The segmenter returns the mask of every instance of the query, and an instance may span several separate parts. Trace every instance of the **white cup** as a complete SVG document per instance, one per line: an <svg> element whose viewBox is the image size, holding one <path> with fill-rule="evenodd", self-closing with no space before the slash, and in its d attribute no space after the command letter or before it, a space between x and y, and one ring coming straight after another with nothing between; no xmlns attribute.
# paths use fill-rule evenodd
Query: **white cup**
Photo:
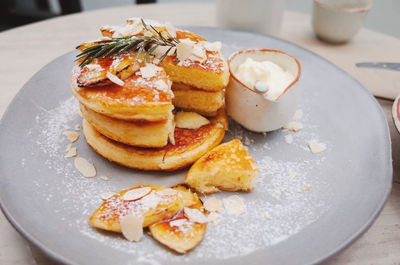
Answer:
<svg viewBox="0 0 400 265"><path fill-rule="evenodd" d="M266 132L279 129L290 121L297 108L297 100L299 92L297 84L301 74L301 67L299 61L293 56L279 50L263 49L245 49L237 52L231 55L228 61L230 72L230 80L226 92L226 106L228 115L237 122L250 131L259 132ZM270 100L257 93L251 88L247 86L238 79L234 73L240 64L244 62L247 58L251 58L257 61L271 61L275 63L292 74L295 78L276 100Z"/></svg>
<svg viewBox="0 0 400 265"><path fill-rule="evenodd" d="M345 42L351 39L360 29L363 25L368 12L372 6L372 0L314 0L312 16L312 25L315 32L319 38L328 42L337 43Z"/></svg>
<svg viewBox="0 0 400 265"><path fill-rule="evenodd" d="M280 31L284 11L285 1L283 0L217 0L217 20L220 27L224 28L248 31L278 36Z"/></svg>

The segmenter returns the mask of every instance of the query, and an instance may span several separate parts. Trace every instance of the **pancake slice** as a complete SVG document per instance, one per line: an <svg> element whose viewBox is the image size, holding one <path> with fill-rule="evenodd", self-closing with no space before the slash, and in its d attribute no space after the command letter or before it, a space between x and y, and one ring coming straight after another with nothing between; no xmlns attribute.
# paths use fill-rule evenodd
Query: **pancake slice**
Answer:
<svg viewBox="0 0 400 265"><path fill-rule="evenodd" d="M173 108L172 102L173 94L170 88L170 83L167 75L163 69L158 66L156 75L149 77L138 74L139 71L124 80L124 85L112 84L93 88L79 87L77 84L77 79L82 69L78 65L74 65L71 81L71 89L73 94L78 100L82 104L96 112L115 118L124 120L145 121L164 121L170 118Z"/></svg>
<svg viewBox="0 0 400 265"><path fill-rule="evenodd" d="M250 191L254 189L254 183L259 171L254 160L242 144L237 138L229 142L221 144L207 153L194 163L187 174L185 180L186 183L199 192L207 194L220 191L220 190L237 191Z"/></svg>
<svg viewBox="0 0 400 265"><path fill-rule="evenodd" d="M143 148L126 145L112 140L101 134L89 123L84 119L82 129L87 142L95 151L104 157L109 160L128 167L145 170L174 170L182 168L191 164L208 151L216 146L222 141L225 134L225 128L227 128L227 118L224 110L221 110L220 114L211 119L211 123L195 130L175 128L175 145L169 144L162 148Z"/></svg>
<svg viewBox="0 0 400 265"><path fill-rule="evenodd" d="M183 211L181 211L173 217L153 224L148 227L153 238L169 248L181 254L185 253L197 246L201 241L205 233L206 227L206 223L200 223L192 222L185 216ZM202 203L196 194L192 193L193 205L187 207L191 209L196 209L203 213L204 211ZM190 192L189 190L182 186L177 187L172 189L185 191Z"/></svg>
<svg viewBox="0 0 400 265"><path fill-rule="evenodd" d="M130 214L134 214L143 215L144 218L143 227L146 227L159 221L173 217L185 207L189 207L195 203L191 199L193 194L189 191L181 190L174 190L174 192L170 192L171 188L147 186L139 186L127 189L126 189L105 200L102 204L92 215L89 220L91 225L97 228L109 231L117 232L121 232L121 228L119 220L120 217ZM133 192L140 189L142 190L147 189L148 193L144 193L136 198L126 198L125 195L129 192Z"/></svg>
<svg viewBox="0 0 400 265"><path fill-rule="evenodd" d="M173 128L172 124L173 120L172 113L169 119L165 121L154 122L138 121L140 122L126 121L109 117L98 113L88 108L81 104L80 107L83 118L87 121L99 132L103 135L115 141L139 147L150 147L154 148L163 147L168 144L168 135Z"/></svg>
<svg viewBox="0 0 400 265"><path fill-rule="evenodd" d="M172 89L174 96L173 103L175 107L181 108L187 110L198 112L198 113L209 117L211 116L215 116L218 110L224 105L225 91L221 90L216 92L211 91L207 91L193 87L180 83L172 83Z"/></svg>

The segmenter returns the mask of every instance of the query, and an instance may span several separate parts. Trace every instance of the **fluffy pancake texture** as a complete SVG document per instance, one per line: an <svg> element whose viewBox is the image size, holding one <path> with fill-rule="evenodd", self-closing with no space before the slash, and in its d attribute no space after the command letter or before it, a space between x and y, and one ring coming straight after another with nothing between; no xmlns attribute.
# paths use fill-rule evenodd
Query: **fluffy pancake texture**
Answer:
<svg viewBox="0 0 400 265"><path fill-rule="evenodd" d="M174 133L175 145L169 144L162 148L142 148L123 144L112 140L99 133L92 125L85 120L83 122L83 133L89 145L98 153L109 160L128 167L145 170L175 170L191 164L208 151L219 144L223 140L225 133L225 129L227 126L227 118L223 109L221 113L211 120L211 124L206 125L194 130L176 128Z"/></svg>
<svg viewBox="0 0 400 265"><path fill-rule="evenodd" d="M239 140L237 139L220 145L210 151L195 162L186 175L185 182L193 188L202 193L212 193L221 190L236 191L240 190L245 191L249 191L253 190L256 177L259 171L254 160Z"/></svg>
<svg viewBox="0 0 400 265"><path fill-rule="evenodd" d="M173 103L175 107L181 108L187 110L194 111L206 116L215 116L217 112L224 104L225 92L224 90L216 91L207 91L190 86L180 83L172 83L172 89L174 96Z"/></svg>
<svg viewBox="0 0 400 265"><path fill-rule="evenodd" d="M81 112L84 119L88 122L101 134L115 141L130 145L141 147L152 147L154 148L167 146L168 140L168 135L173 129L173 118L172 113L168 120L164 121L154 122L141 121L137 122L133 121L126 121L109 117L98 113L82 105L80 105Z"/></svg>
<svg viewBox="0 0 400 265"><path fill-rule="evenodd" d="M76 64L73 69L71 80L71 90L73 94L78 100L82 104L96 112L118 119L129 120L162 121L169 119L173 110L172 99L173 95L169 88L170 87L168 77L165 72L161 69L158 74L149 78L145 78L138 74L134 74L124 80L124 85L120 86L114 83L97 87L80 87L77 83L77 79L82 69ZM163 82L168 85L168 89L164 90L157 89L155 83L158 81Z"/></svg>

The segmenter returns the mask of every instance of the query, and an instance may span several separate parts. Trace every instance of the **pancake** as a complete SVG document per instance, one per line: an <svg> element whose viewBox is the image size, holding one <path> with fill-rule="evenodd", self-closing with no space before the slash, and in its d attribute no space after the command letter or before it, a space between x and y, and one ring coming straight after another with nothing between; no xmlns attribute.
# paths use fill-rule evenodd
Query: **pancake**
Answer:
<svg viewBox="0 0 400 265"><path fill-rule="evenodd" d="M115 141L130 145L141 147L163 147L167 145L168 141L168 135L172 129L173 116L171 115L169 119L165 121L153 122L138 122L126 121L113 118L100 114L82 105L80 105L81 112L84 119L90 123L95 129L103 135Z"/></svg>
<svg viewBox="0 0 400 265"><path fill-rule="evenodd" d="M169 144L165 147L161 148L142 148L123 144L112 140L102 135L89 123L83 119L83 133L89 145L98 153L109 160L131 168L146 170L175 170L190 165L208 151L215 147L223 140L228 123L225 110L221 110L218 115L211 120L211 124L206 125L194 130L175 128L175 145Z"/></svg>
<svg viewBox="0 0 400 265"><path fill-rule="evenodd" d="M172 89L174 96L173 103L175 107L181 108L187 110L194 111L206 116L215 116L218 110L224 105L225 91L221 90L216 92L202 90L180 83L172 83Z"/></svg>
<svg viewBox="0 0 400 265"><path fill-rule="evenodd" d="M229 79L229 69L226 61L220 51L206 50L204 60L200 61L185 60L181 62L177 59L175 54L166 57L160 64L168 74L171 81L183 83L188 85L208 91L219 91L223 89L227 86ZM108 38L115 37L122 37L121 33L125 34L129 32L136 36L143 35L144 30L139 19L137 18L131 18L127 20L128 25L122 26L105 26L100 29L103 36ZM205 39L189 31L176 30L176 38L180 40L185 39L189 39L197 43L206 41ZM162 32L165 32L165 27L155 21L148 23L154 25L156 29ZM133 27L134 23L137 27Z"/></svg>
<svg viewBox="0 0 400 265"><path fill-rule="evenodd" d="M145 78L136 73L124 80L124 85L121 86L113 83L94 87L82 87L78 86L77 80L82 70L77 64L73 68L71 80L71 91L81 104L94 111L108 116L114 118L125 120L140 121L163 121L168 120L171 116L173 108L172 101L173 95L170 89L170 83L167 74L161 68L156 75L149 78ZM168 89L160 89L156 86L157 82L164 82Z"/></svg>

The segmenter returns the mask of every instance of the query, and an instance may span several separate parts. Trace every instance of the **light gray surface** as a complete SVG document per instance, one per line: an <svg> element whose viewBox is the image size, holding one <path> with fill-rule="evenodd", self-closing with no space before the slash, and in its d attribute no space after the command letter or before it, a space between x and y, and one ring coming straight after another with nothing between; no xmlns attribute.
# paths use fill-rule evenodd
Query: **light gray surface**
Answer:
<svg viewBox="0 0 400 265"><path fill-rule="evenodd" d="M324 60L292 44L262 36L245 33L236 33L212 29L196 28L195 31L211 40L218 39L226 43L224 53L247 47L250 38L253 46L266 46L287 51L299 58L303 66L301 107L307 115L303 137L313 134L328 144L328 150L323 154L325 158L321 166L312 166L300 173L308 180L313 182L312 191L315 196L309 201L321 200L329 204L324 213L316 220L282 242L269 245L246 256L223 260L212 259L209 263L241 264L247 262L259 263L267 258L273 264L304 264L316 262L338 251L368 227L379 212L390 190L391 174L390 142L385 118L374 98L354 80L340 70ZM70 209L69 196L77 196L66 192L71 190L61 187L69 177L58 173L44 164L50 156L39 150L36 141L40 142L39 134L28 134L36 123L35 119L40 111L50 112L71 96L68 90L68 78L73 59L70 54L59 58L43 69L28 82L13 102L4 116L0 132L0 144L9 153L0 155L0 171L2 175L0 197L7 213L22 232L46 249L78 264L126 264L136 256L111 247L104 243L85 236L77 229L60 220L60 211ZM259 135L245 134L254 141L249 147L258 163L267 155L275 161L291 161L314 160L315 156L303 149L287 145L282 139L285 132L270 133L266 138ZM138 176L144 174L130 170L110 164L90 150L83 140L78 145L78 152L94 161L102 173L115 176L109 184L114 188L118 189L146 180ZM68 213L71 220L82 219L82 213L89 214L99 203L83 203L82 208ZM89 188L102 192L105 185L98 180L81 179L76 180ZM155 175L151 180L168 184L181 180L181 175L161 179ZM267 191L257 189L253 192L244 196L249 204ZM196 250L187 257L193 257L191 264L208 262L198 257ZM260 149L266 142L271 146L271 150ZM80 120L76 117L69 122L71 126ZM57 156L62 157L65 152L62 148ZM34 194L30 200L25 199L27 194ZM161 251L155 243L153 251ZM266 182L258 187L265 187L269 180L265 178ZM105 235L112 240L124 240ZM240 223L241 227L246 227L246 223ZM59 200L67 197L65 203ZM64 163L58 167L68 167Z"/></svg>

